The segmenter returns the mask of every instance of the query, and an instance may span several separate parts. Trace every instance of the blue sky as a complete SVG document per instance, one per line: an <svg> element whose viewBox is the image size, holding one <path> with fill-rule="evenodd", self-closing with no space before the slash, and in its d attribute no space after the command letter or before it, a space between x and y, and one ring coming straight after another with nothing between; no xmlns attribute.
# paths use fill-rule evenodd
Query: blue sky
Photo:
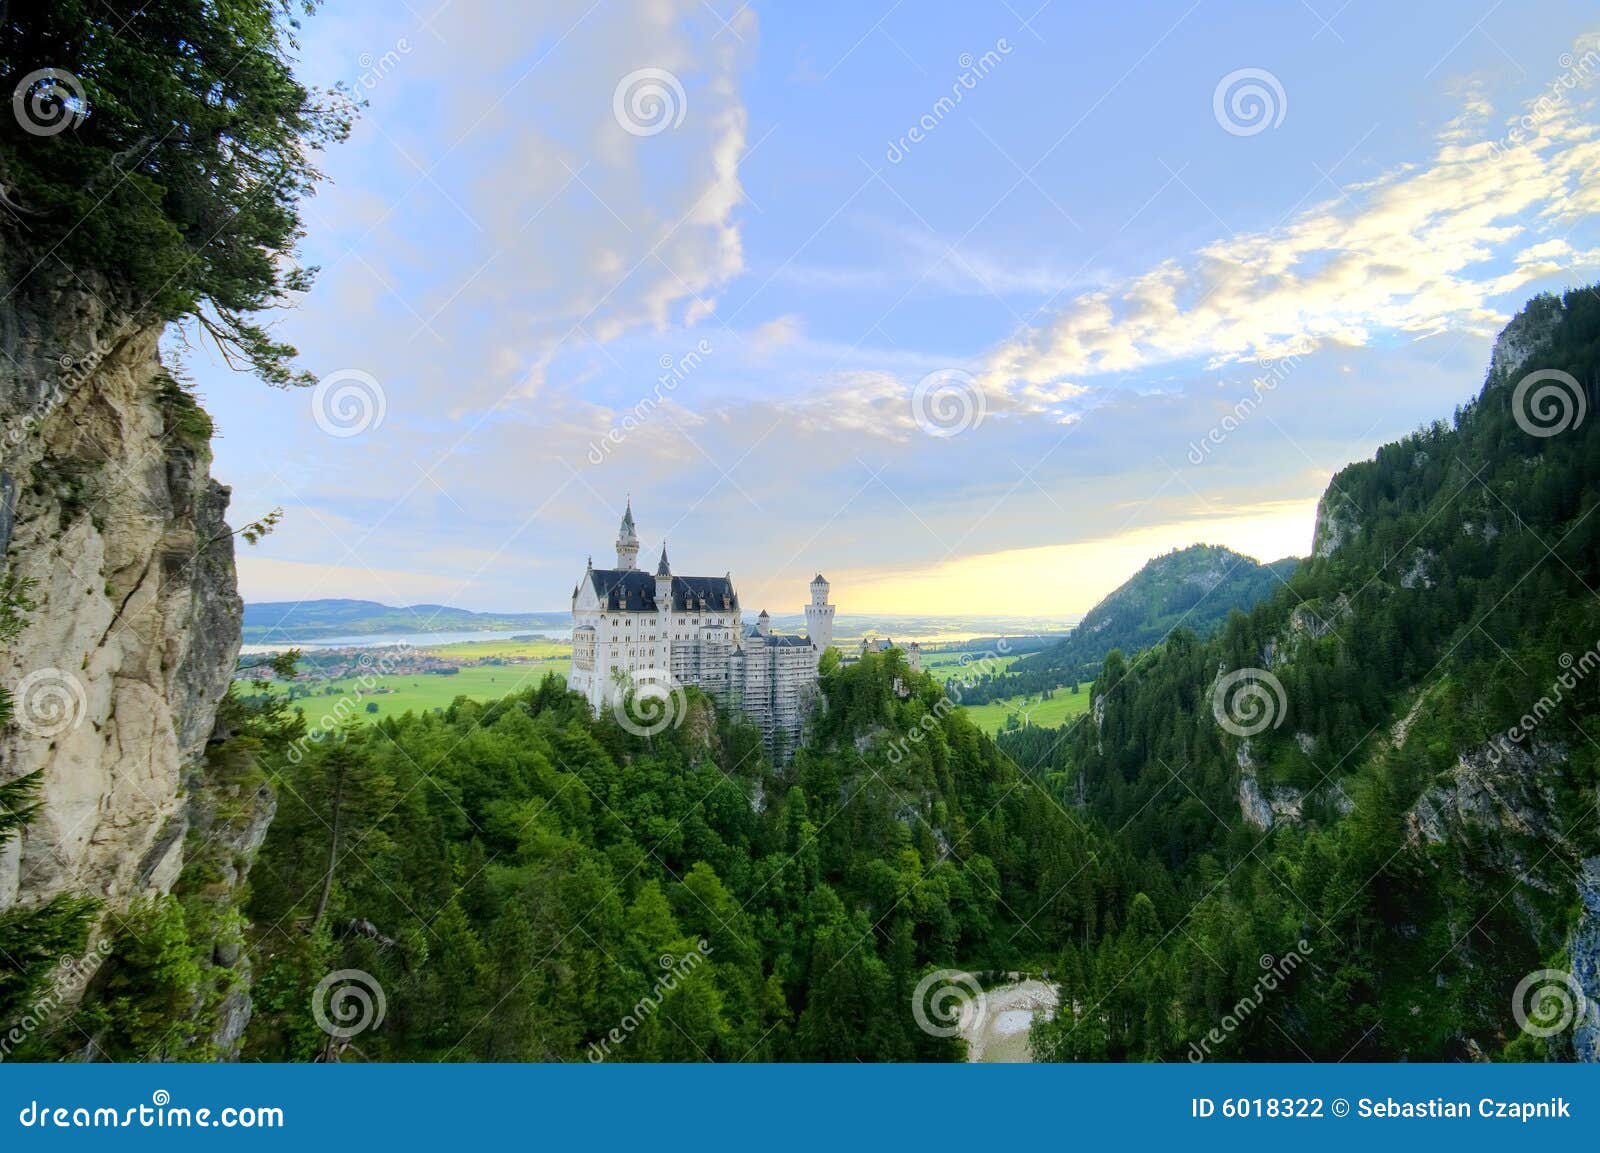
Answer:
<svg viewBox="0 0 1600 1153"><path fill-rule="evenodd" d="M1309 549L1314 503L1337 468L1470 397L1481 384L1493 333L1528 295L1596 279L1600 146L1594 131L1600 18L1587 4L1176 3L1135 5L602 3L333 4L306 23L301 72L310 83L351 85L369 102L349 142L324 157L331 183L308 205L304 258L324 271L280 329L328 388L287 394L230 373L197 344L184 360L220 425L215 473L234 488L236 521L284 506L286 523L240 559L241 587L252 601L344 596L510 610L563 608L587 555L606 564L626 493L652 560L665 535L678 571L733 572L748 606L793 611L816 569L829 573L841 611L1066 614L1084 611L1152 554L1204 539L1268 558Z"/></svg>

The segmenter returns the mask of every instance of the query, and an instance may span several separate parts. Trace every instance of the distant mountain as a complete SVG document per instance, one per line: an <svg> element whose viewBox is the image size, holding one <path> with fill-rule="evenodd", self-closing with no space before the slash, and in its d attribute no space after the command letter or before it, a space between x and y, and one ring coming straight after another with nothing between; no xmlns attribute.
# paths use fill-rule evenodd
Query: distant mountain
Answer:
<svg viewBox="0 0 1600 1153"><path fill-rule="evenodd" d="M1292 556L1265 565L1221 546L1198 544L1153 558L1134 576L1099 602L1065 640L1016 662L1006 673L983 681L963 693L963 700L976 704L1092 678L1107 654L1115 648L1129 654L1157 643L1180 625L1204 638L1217 628L1234 608L1246 610L1274 593L1301 562Z"/></svg>
<svg viewBox="0 0 1600 1153"><path fill-rule="evenodd" d="M569 613L487 613L434 604L421 604L397 607L369 601L346 599L323 599L298 602L265 602L245 605L243 617L244 642L252 644L293 643L347 635L356 636L411 632L498 631L524 629L544 632L569 626Z"/></svg>

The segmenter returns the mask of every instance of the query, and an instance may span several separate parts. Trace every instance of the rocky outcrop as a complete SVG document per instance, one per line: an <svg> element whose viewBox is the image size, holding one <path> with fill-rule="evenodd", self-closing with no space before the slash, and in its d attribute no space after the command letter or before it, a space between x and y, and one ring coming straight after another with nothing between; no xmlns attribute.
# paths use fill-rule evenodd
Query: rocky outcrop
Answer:
<svg viewBox="0 0 1600 1153"><path fill-rule="evenodd" d="M1259 781L1249 738L1244 738L1236 749L1236 759L1240 772L1237 790L1237 797L1242 817L1247 823L1264 832L1283 822L1295 823L1302 819L1306 794L1301 790L1281 785L1263 789Z"/></svg>
<svg viewBox="0 0 1600 1153"><path fill-rule="evenodd" d="M4 477L4 571L29 583L24 628L0 656L0 680L15 696L15 723L0 736L0 773L8 779L42 769L41 808L10 853L0 858L0 908L34 906L63 893L91 895L116 913L138 895L171 891L183 868L200 780L194 775L238 656L242 607L236 588L232 537L225 520L230 491L209 477L209 422L165 372L158 357L159 325L129 318L106 286L64 273L53 282L36 272L0 305L0 472Z"/></svg>
<svg viewBox="0 0 1600 1153"><path fill-rule="evenodd" d="M1316 517L1313 538L1313 556L1325 559L1360 530L1352 502L1335 488L1330 487L1319 501Z"/></svg>
<svg viewBox="0 0 1600 1153"><path fill-rule="evenodd" d="M1499 740L1461 753L1455 766L1435 785L1423 793L1403 817L1408 840L1412 845L1439 844L1468 830L1512 833L1540 841L1559 835L1550 815L1557 810L1548 766L1565 760L1565 749L1541 744L1532 749L1511 741Z"/></svg>
<svg viewBox="0 0 1600 1153"><path fill-rule="evenodd" d="M1579 1060L1587 1062L1600 1062L1600 855L1583 860L1580 888L1581 911L1568 943L1573 975L1584 992L1586 1011L1576 1018L1573 1036L1574 1053Z"/></svg>
<svg viewBox="0 0 1600 1153"><path fill-rule="evenodd" d="M1560 297L1544 293L1530 300L1498 335L1491 354L1491 375L1504 379L1517 372L1533 353L1548 341L1561 321L1564 313L1564 304Z"/></svg>

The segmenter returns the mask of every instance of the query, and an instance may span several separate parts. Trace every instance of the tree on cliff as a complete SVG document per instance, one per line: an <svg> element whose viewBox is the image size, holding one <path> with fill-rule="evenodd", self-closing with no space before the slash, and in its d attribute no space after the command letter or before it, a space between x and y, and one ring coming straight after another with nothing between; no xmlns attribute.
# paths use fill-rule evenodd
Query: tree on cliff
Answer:
<svg viewBox="0 0 1600 1153"><path fill-rule="evenodd" d="M300 15L313 11L316 0L242 0L220 5L200 0L165 0L156 6L124 0L68 1L54 4L0 4L0 68L16 114L0 118L0 259L8 293L25 287L29 278L57 264L141 324L189 320L216 341L226 358L277 385L309 383L309 376L291 367L294 349L276 340L255 317L307 288L313 270L296 264L301 202L321 177L312 160L317 150L347 134L354 105L345 91L312 92L295 80L290 67Z"/></svg>

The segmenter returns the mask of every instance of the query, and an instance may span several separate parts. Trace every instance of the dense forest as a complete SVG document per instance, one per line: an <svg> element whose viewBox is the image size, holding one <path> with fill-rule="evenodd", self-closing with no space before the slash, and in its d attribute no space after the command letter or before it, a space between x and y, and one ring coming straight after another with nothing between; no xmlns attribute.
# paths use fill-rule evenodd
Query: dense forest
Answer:
<svg viewBox="0 0 1600 1153"><path fill-rule="evenodd" d="M677 724L645 737L591 712L555 678L507 699L308 735L308 719L271 687L231 692L207 771L243 797L270 786L278 808L240 907L217 901L206 867L188 869L172 896L135 905L80 1008L26 1050L35 1057L83 1050L118 1059L205 1057L205 1013L227 1012L236 991L218 958L242 949L254 955L253 1014L243 1056L263 1060L959 1060L962 1043L917 1028L912 991L932 968L1049 973L1063 1009L1034 1028L1037 1055L1058 1060L1570 1058L1572 1033L1535 1037L1514 1027L1512 992L1529 972L1593 964L1594 927L1574 936L1597 853L1597 749L1588 732L1600 707L1600 600L1600 437L1589 424L1552 437L1530 436L1513 411L1512 378L1502 369L1452 422L1424 429L1335 476L1322 510L1317 552L1273 595L1205 641L1182 627L1143 653L1108 655L1080 725L987 737L897 650L822 666L822 705L791 763L772 764L756 733L689 691ZM1552 365L1592 383L1600 366L1600 299L1587 292L1534 302L1551 336L1521 371ZM1263 722L1244 729L1216 695L1235 669L1282 685ZM325 1025L353 1006L329 1001L328 978L350 972L371 982L368 1030L346 1038Z"/></svg>
<svg viewBox="0 0 1600 1153"><path fill-rule="evenodd" d="M964 703L979 704L1025 694L1036 694L1094 679L1110 651L1134 652L1158 643L1179 627L1204 638L1221 627L1233 609L1247 610L1276 592L1300 561L1288 557L1265 565L1220 546L1198 544L1156 557L1092 608L1069 636L1019 660L1001 672L983 674L962 689Z"/></svg>
<svg viewBox="0 0 1600 1153"><path fill-rule="evenodd" d="M955 1060L962 1044L917 1027L912 993L930 969L1046 972L1062 993L1059 1014L1034 1026L1035 1053L1056 1060L1572 1058L1576 1033L1519 1031L1513 999L1530 972L1600 968L1600 756L1594 728L1600 709L1600 298L1592 289L1536 299L1519 320L1519 353L1497 362L1477 400L1332 478L1313 555L1209 633L1180 601L1152 601L1148 625L1099 656L1089 715L1065 730L1022 729L992 741L895 650L846 665L824 658L821 705L794 759L773 764L755 734L689 691L676 724L644 737L591 712L556 679L490 705L472 703L328 733L271 687L229 691L204 759L184 782L219 799L182 833L191 851L171 891L111 912L77 892L0 913L0 1022L40 1016L6 1058L209 1059L221 1018L250 1016L243 1057L256 1060ZM300 87L288 60L301 4L7 7L10 61L50 58L59 44L92 62L83 130L38 141L8 120L0 129L7 277L50 255L145 326L187 322L272 385L310 379L259 318L310 283L293 258L320 148L349 130L349 101ZM1545 368L1570 375L1569 428L1530 428L1525 381ZM42 777L8 774L0 789L0 850L14 844L38 807ZM175 430L204 443L212 428L178 379L166 378L160 405ZM0 643L34 607L28 587L0 578ZM58 962L93 950L104 962L59 997ZM272 823L252 868L239 830L265 811ZM1218 696L1241 673L1249 707L1238 714ZM353 973L371 983L349 999L328 983Z"/></svg>

